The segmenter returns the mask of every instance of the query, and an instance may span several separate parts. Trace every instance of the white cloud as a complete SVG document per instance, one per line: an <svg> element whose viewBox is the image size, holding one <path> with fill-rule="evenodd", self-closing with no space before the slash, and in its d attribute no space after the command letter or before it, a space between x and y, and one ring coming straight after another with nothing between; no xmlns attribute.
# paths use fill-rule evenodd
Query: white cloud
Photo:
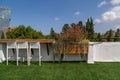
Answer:
<svg viewBox="0 0 120 80"><path fill-rule="evenodd" d="M98 6L99 7L101 7L107 4L107 2L105 0L101 2Z"/></svg>
<svg viewBox="0 0 120 80"><path fill-rule="evenodd" d="M109 5L109 9L105 11L101 14L101 18L97 18L93 21L97 24L95 25L102 27L101 30L102 32L104 28L104 31L106 29L107 30L111 28L115 30L118 28L120 29L120 0L109 0L109 2L106 2L107 3L103 2L103 3L101 1L101 6L99 3L98 7L100 7L104 6L104 4L106 5L107 4L110 4Z"/></svg>
<svg viewBox="0 0 120 80"><path fill-rule="evenodd" d="M102 19L105 21L113 21L120 20L120 6L116 6L114 7L110 10L109 10L102 14Z"/></svg>
<svg viewBox="0 0 120 80"><path fill-rule="evenodd" d="M79 16L80 15L80 11L78 11L74 13L74 15Z"/></svg>
<svg viewBox="0 0 120 80"><path fill-rule="evenodd" d="M95 19L95 23L99 23L97 24L101 23L101 20L100 19Z"/></svg>
<svg viewBox="0 0 120 80"><path fill-rule="evenodd" d="M120 29L120 24L115 26L114 25L113 30L115 30Z"/></svg>
<svg viewBox="0 0 120 80"><path fill-rule="evenodd" d="M57 17L54 18L55 21L59 21L61 19Z"/></svg>
<svg viewBox="0 0 120 80"><path fill-rule="evenodd" d="M113 5L117 5L120 4L120 0L111 0L111 4Z"/></svg>

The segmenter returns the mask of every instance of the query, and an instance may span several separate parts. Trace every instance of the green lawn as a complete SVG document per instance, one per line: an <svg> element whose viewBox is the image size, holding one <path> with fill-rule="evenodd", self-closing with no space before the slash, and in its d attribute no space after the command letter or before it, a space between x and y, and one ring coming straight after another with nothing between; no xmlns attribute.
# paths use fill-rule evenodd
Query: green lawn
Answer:
<svg viewBox="0 0 120 80"><path fill-rule="evenodd" d="M19 66L17 66L13 63L15 62L11 62L8 66L4 63L1 63L0 66L0 80L120 80L120 63L102 63L88 64L85 62L75 62L67 63L69 62L61 63L42 63L42 66L38 66L38 64L33 62L31 66L27 66L26 64L20 63Z"/></svg>

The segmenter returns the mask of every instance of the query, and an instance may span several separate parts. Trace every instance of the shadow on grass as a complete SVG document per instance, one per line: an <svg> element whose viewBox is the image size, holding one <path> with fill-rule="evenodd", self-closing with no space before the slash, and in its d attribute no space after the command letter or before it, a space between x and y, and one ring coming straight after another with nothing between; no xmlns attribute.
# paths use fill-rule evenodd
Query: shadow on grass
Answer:
<svg viewBox="0 0 120 80"><path fill-rule="evenodd" d="M58 61L54 61L56 62L50 61L43 61L42 60L41 65L46 64L54 64L52 65L57 64L75 64L73 63L77 64L82 63L87 64L87 62L85 61L60 61L62 62ZM24 62L20 61L19 61L18 65L24 65L22 66L27 65L27 61ZM29 64L32 65L39 65L39 62L37 61L33 61ZM16 65L16 61L10 61L9 60L8 65ZM5 65L6 65L6 62L4 62L0 63L0 64Z"/></svg>

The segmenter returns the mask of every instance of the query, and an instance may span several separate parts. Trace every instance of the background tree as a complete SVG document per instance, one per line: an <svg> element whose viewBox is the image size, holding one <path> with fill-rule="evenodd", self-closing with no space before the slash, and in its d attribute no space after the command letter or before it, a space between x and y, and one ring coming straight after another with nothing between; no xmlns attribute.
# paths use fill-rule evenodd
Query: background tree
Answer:
<svg viewBox="0 0 120 80"><path fill-rule="evenodd" d="M94 33L94 39L92 41L96 42L100 41L101 37L101 34L99 33Z"/></svg>
<svg viewBox="0 0 120 80"><path fill-rule="evenodd" d="M64 24L63 29L62 27L62 32L65 32L70 28L69 24Z"/></svg>
<svg viewBox="0 0 120 80"><path fill-rule="evenodd" d="M79 21L77 25L83 27L83 25L82 21Z"/></svg>
<svg viewBox="0 0 120 80"><path fill-rule="evenodd" d="M53 39L58 40L58 36L59 37L57 33L55 32L53 28L51 28L50 33L50 38Z"/></svg>
<svg viewBox="0 0 120 80"><path fill-rule="evenodd" d="M107 31L104 35L107 41L109 42L114 41L113 37L114 39L114 31L111 29Z"/></svg>
<svg viewBox="0 0 120 80"><path fill-rule="evenodd" d="M75 25L77 24L73 23L72 22L71 27L75 28L77 26Z"/></svg>
<svg viewBox="0 0 120 80"><path fill-rule="evenodd" d="M34 30L30 27L32 26L28 26L26 29L26 31L25 35L27 39L32 39L32 38L34 34Z"/></svg>
<svg viewBox="0 0 120 80"><path fill-rule="evenodd" d="M31 26L26 27L23 25L19 25L19 26L12 30L6 33L7 39L41 39L46 37L42 34L42 32L34 30Z"/></svg>
<svg viewBox="0 0 120 80"><path fill-rule="evenodd" d="M114 41L120 41L120 29L117 29L115 32L115 37Z"/></svg>
<svg viewBox="0 0 120 80"><path fill-rule="evenodd" d="M70 27L69 25L69 29L68 27L66 31L62 31L61 36L61 40L64 42L72 42L70 41L76 42L80 42L78 41L82 40L86 38L86 34L83 29L82 26L78 25L74 23L72 23Z"/></svg>
<svg viewBox="0 0 120 80"><path fill-rule="evenodd" d="M77 25L81 27L83 28L81 29L85 32L83 33L87 33L86 30L85 24L84 26L82 21L79 21Z"/></svg>
<svg viewBox="0 0 120 80"><path fill-rule="evenodd" d="M101 41L101 34L99 33L98 32L97 37L98 41Z"/></svg>
<svg viewBox="0 0 120 80"><path fill-rule="evenodd" d="M50 33L50 38L53 39L55 38L55 32L53 28L51 28Z"/></svg>
<svg viewBox="0 0 120 80"><path fill-rule="evenodd" d="M93 39L94 37L94 26L92 18L88 18L90 19L87 19L86 26L86 30L88 33L87 38L89 39Z"/></svg>

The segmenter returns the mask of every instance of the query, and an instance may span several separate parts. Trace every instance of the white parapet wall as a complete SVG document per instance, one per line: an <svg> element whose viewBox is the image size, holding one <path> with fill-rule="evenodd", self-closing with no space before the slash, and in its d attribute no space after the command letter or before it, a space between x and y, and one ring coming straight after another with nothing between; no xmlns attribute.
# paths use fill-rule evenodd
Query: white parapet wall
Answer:
<svg viewBox="0 0 120 80"><path fill-rule="evenodd" d="M51 43L50 45L49 43L49 51L48 53L46 44L40 44L41 46L41 51L42 61L54 61L54 55L53 50L54 50ZM81 57L79 54L69 55L65 54L67 55L64 55L63 59L62 57L62 61L85 61L88 59L86 57L82 58ZM0 58L1 58L0 62L6 61L5 60L6 56L6 46L8 45L5 44L1 44L0 47ZM16 61L16 50L15 49L13 50L14 49L9 49L8 52L8 57L9 61ZM26 49L20 49L19 51L19 55L18 56L20 57L19 61L24 61L22 62L27 61L27 56ZM38 49L33 49L31 54L30 54L32 58L31 61L38 61L39 55L38 57L39 52L38 54ZM55 61L60 61L60 56L59 55L55 55Z"/></svg>
<svg viewBox="0 0 120 80"><path fill-rule="evenodd" d="M89 48L87 62L91 64L94 64L94 62L120 62L120 42L90 42L89 44ZM53 48L51 43L49 46L49 53L47 52L47 48L46 44L41 44L41 51L42 61L52 61L54 60L53 53ZM66 55L63 57L63 61L82 61L82 60L79 55ZM5 61L6 51L6 44L2 44L1 42L0 47L0 62L1 62ZM18 61L26 61L26 59L27 53L26 55L26 50L20 50L19 54L20 60ZM31 61L38 61L38 50L36 49L35 48L32 52L31 57L32 57ZM15 62L16 58L16 54L15 51L11 49L10 51L9 49L9 56L8 54L9 60L14 60ZM59 57L56 56L55 61L59 61Z"/></svg>
<svg viewBox="0 0 120 80"><path fill-rule="evenodd" d="M120 42L91 42L90 41L89 46L88 61L87 60L88 63L101 62L120 62Z"/></svg>

